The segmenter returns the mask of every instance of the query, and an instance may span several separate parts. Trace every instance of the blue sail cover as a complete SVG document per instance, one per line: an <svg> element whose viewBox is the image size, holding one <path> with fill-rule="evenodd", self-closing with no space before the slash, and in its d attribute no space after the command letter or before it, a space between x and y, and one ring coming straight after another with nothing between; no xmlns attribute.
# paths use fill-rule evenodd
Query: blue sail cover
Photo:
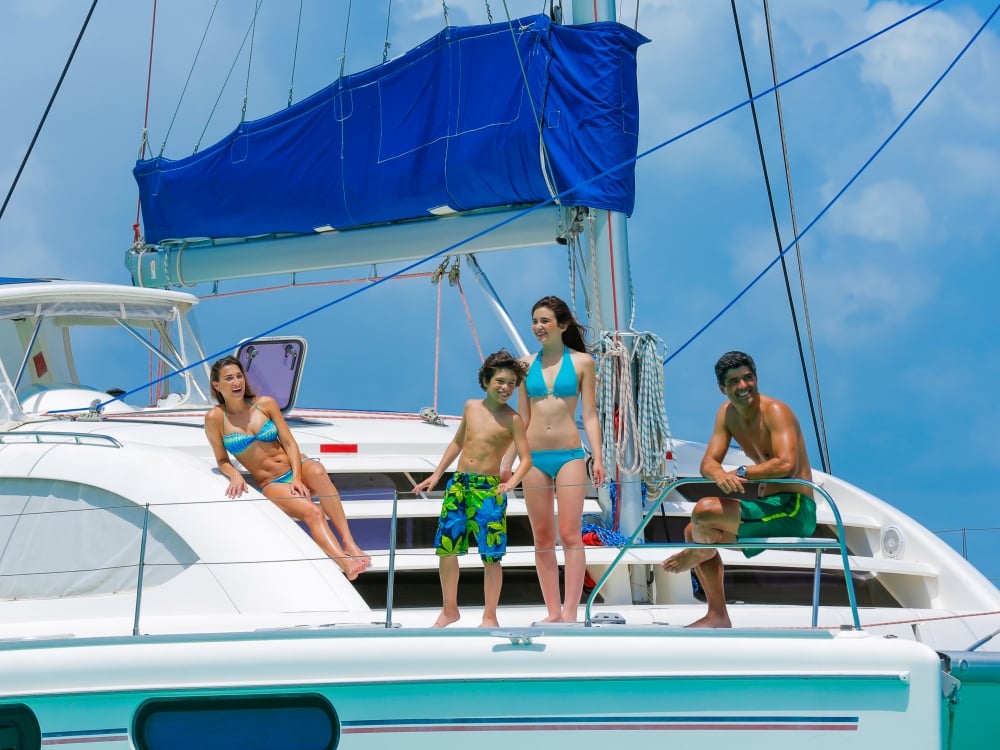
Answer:
<svg viewBox="0 0 1000 750"><path fill-rule="evenodd" d="M635 50L649 39L615 22L560 27L541 14L508 23L448 28L399 58L367 71L344 77L302 101L263 119L242 123L222 141L179 161L160 157L137 162L133 172L140 191L145 238L150 244L168 239L242 237L279 233L308 233L324 227L345 228L430 216L435 209L463 210L547 201L555 192L564 205L588 206L631 214L634 206L634 160L637 152L638 112ZM586 182L621 164L620 169Z"/></svg>

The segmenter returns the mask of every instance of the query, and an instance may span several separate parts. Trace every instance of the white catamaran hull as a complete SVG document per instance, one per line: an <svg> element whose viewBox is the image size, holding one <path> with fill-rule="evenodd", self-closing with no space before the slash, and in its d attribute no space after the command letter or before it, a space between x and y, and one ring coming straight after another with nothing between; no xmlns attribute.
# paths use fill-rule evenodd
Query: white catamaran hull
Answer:
<svg viewBox="0 0 1000 750"><path fill-rule="evenodd" d="M776 749L810 747L937 748L941 730L941 671L937 654L921 644L860 633L745 631L707 634L668 628L541 628L507 632L341 628L205 636L127 638L4 644L0 649L0 705L22 704L38 718L43 746L83 742L94 748L148 748L214 746L209 739L222 730L230 734L221 746L234 747L241 733L256 748L269 710L301 701L324 706L340 748L385 748L404 741L411 749L497 740L529 747L577 748L588 743L626 743L630 749L663 748L666 742L715 747L739 738L740 747ZM277 747L312 747L305 738Z"/></svg>

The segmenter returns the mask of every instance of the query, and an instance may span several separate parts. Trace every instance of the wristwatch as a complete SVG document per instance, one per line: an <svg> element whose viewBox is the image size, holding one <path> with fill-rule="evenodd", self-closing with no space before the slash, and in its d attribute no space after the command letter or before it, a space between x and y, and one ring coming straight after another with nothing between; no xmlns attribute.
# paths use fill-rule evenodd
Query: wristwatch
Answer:
<svg viewBox="0 0 1000 750"><path fill-rule="evenodd" d="M747 473L746 466L740 466L735 470L735 475L739 478L746 479Z"/></svg>

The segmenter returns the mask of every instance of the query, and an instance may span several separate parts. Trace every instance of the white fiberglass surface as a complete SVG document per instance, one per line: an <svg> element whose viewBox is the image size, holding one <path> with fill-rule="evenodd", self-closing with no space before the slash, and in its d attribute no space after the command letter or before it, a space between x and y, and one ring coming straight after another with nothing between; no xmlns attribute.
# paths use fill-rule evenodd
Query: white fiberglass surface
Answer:
<svg viewBox="0 0 1000 750"><path fill-rule="evenodd" d="M145 508L111 492L82 483L26 478L7 478L0 482L0 599L42 599L72 596L108 594L136 589ZM155 517L150 517L145 555L146 562L145 583L152 585L169 580L197 561L196 555L173 531Z"/></svg>

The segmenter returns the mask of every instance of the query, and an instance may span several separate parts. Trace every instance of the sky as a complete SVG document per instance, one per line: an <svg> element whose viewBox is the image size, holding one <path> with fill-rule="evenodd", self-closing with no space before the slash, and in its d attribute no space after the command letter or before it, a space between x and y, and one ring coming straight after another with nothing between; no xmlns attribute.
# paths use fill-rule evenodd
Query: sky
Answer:
<svg viewBox="0 0 1000 750"><path fill-rule="evenodd" d="M858 174L997 7L992 0L946 0L910 22L781 88L781 106L797 223L802 238L785 260L809 372L814 357L819 381L809 385L822 410L832 472L902 509L960 550L965 542L969 558L990 578L1000 582L1000 493L988 478L1000 474L997 440L1000 305L994 288L1000 277L1000 86L1000 22L996 16L935 90L870 164ZM236 54L255 5L249 0L221 0L214 5L206 0L162 0L158 3L146 118L153 1L100 0L0 223L0 274L130 283L123 259L132 242L138 193L131 174L147 120L150 148L175 159L216 141L238 124L246 97L246 119L262 117L326 85L341 73L365 69L402 52L444 28L444 8L440 0L303 1L300 26L297 3L264 0L253 33L253 58ZM640 153L656 148L636 164L637 202L628 226L636 330L656 333L664 341L666 409L674 437L705 442L721 398L711 369L721 353L738 348L755 356L761 391L790 403L804 425L814 466L821 466L781 263L747 288L775 259L778 250L750 110L745 106L678 140L670 140L747 100L747 92L730 1L643 0L617 3L619 19L652 40L639 49ZM512 346L466 270L461 288L443 287L437 326L438 291L425 277L387 283L333 305L374 270L302 273L296 281L332 283L259 295L210 297L200 303L197 322L212 354L326 304L326 309L279 332L307 337L310 348L298 404L414 411L431 404L444 414L458 413L464 400L475 395L479 353ZM93 0L4 0L0 5L0 44L8 64L0 67L0 184L6 197ZM769 0L767 7L779 81L807 69L925 5L857 0ZM477 258L530 346L530 305L548 293L574 299L564 247L482 254ZM784 248L793 236L774 96L757 101L763 147ZM763 2L736 1L753 91L769 89L772 74ZM447 1L448 23L459 25L531 15L548 5L540 0ZM202 297L290 283L288 277L200 285L188 290ZM127 390L142 385L142 373L120 372L111 360L107 367ZM414 269L430 272L439 259Z"/></svg>

